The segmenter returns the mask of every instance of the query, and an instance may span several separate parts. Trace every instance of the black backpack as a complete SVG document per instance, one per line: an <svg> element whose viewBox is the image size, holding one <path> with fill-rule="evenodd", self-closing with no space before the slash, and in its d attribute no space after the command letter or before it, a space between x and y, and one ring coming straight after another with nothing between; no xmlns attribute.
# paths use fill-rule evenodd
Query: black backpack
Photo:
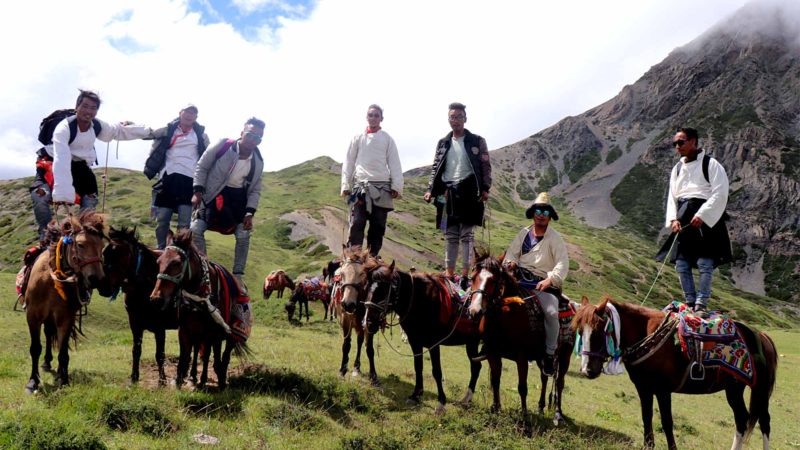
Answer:
<svg viewBox="0 0 800 450"><path fill-rule="evenodd" d="M55 111L43 119L40 124L40 131L37 139L44 145L48 145L52 144L52 136L57 125L63 120L68 117L76 115L76 109L63 109ZM71 144L77 136L77 120L74 120L69 123L70 136L68 144ZM102 128L100 123L97 119L92 119L93 127L96 137L100 132Z"/></svg>
<svg viewBox="0 0 800 450"><path fill-rule="evenodd" d="M708 154L704 154L702 162L701 161L703 174L706 182L710 182L709 179L709 163L711 158ZM681 160L676 164L677 170L676 174L679 175L683 164Z"/></svg>

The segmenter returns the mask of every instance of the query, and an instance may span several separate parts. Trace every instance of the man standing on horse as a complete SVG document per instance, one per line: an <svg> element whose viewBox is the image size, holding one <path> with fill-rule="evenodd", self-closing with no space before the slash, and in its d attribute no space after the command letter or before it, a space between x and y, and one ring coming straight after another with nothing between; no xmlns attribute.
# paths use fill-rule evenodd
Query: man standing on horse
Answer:
<svg viewBox="0 0 800 450"><path fill-rule="evenodd" d="M727 215L725 211L728 199L729 183L725 169L717 160L707 155L703 149L697 147L698 141L698 131L688 127L679 129L673 139L673 145L681 158L671 171L666 210L666 225L672 232L655 259L662 261L671 250L670 261L674 263L684 294L686 304L701 314L706 311L711 293L712 273L717 266L732 261L731 246L725 222ZM699 270L699 282L696 288L692 271L693 266Z"/></svg>
<svg viewBox="0 0 800 450"><path fill-rule="evenodd" d="M554 373L553 356L558 344L559 331L558 306L562 286L568 272L569 264L568 254L565 242L559 233L549 226L551 220L558 220L558 214L551 204L547 192L539 193L535 201L526 211L526 217L533 220L533 224L521 230L511 243L505 254L504 264L515 272L521 287L538 291L537 297L543 309L546 340L545 345L546 355L543 361L543 373L549 376Z"/></svg>
<svg viewBox="0 0 800 450"><path fill-rule="evenodd" d="M254 117L247 120L238 140L224 139L206 150L198 162L194 173L193 186L192 206L196 208L190 228L193 234L194 243L201 252L206 253L205 231L209 229L225 234L235 234L235 242L233 273L245 294L247 289L243 280L249 249L250 234L253 227L253 217L259 203L264 166L263 159L257 146L263 138L265 123Z"/></svg>
<svg viewBox="0 0 800 450"><path fill-rule="evenodd" d="M490 157L485 139L465 129L466 117L465 105L458 103L449 104L448 120L452 131L438 141L428 186L423 198L427 203L442 195L444 199L443 205L437 199L437 227L444 227L446 239L445 257L446 275L453 279L460 247L462 255L462 288L466 289L466 285L474 241L474 226L483 226L484 203L488 201L492 182ZM443 219L446 225L440 224Z"/></svg>
<svg viewBox="0 0 800 450"><path fill-rule="evenodd" d="M160 180L153 187L153 206L156 210L156 238L159 249L164 249L173 213L177 213L177 230L189 228L192 210L191 199L193 192L193 177L197 161L209 145L209 140L204 127L197 123L198 108L190 103L179 112L179 117L171 122L166 127L153 131L154 139L150 154L145 164L144 173L150 180L161 172Z"/></svg>
<svg viewBox="0 0 800 450"><path fill-rule="evenodd" d="M151 128L126 122L118 124L110 124L95 118L102 101L94 91L81 90L76 102L75 115L68 116L56 125L52 137L52 144L44 147L47 154L52 160L52 189L46 181L33 187L31 193L35 218L39 227L40 241L43 236L43 231L52 218L52 212L49 207L50 202L72 204L77 201L76 194L80 197L79 203L81 212L95 209L98 202L98 187L96 178L90 166L97 162L97 154L94 147L95 141L130 140L148 138L153 134ZM42 175L43 180L50 177Z"/></svg>
<svg viewBox="0 0 800 450"><path fill-rule="evenodd" d="M372 256L377 256L382 248L388 214L393 208L393 199L401 197L404 183L401 165L397 148L393 138L379 126L383 119L383 109L375 104L368 106L367 117L368 126L365 131L354 137L351 142L342 168L341 187L341 196L347 198L351 208L351 212L348 246L359 250L363 243L366 224L369 220L369 228L367 236L367 245Z"/></svg>

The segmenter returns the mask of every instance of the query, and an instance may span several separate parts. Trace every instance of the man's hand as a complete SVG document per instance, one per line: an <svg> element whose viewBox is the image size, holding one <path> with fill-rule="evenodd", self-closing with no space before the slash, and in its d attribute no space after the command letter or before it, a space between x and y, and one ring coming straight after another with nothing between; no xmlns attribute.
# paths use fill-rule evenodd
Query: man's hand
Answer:
<svg viewBox="0 0 800 450"><path fill-rule="evenodd" d="M252 229L253 227L253 216L251 215L245 215L243 222L243 229L248 231Z"/></svg>
<svg viewBox="0 0 800 450"><path fill-rule="evenodd" d="M516 271L516 270L518 266L517 262L511 261L507 261L509 262L505 262L504 264L507 269L511 271Z"/></svg>
<svg viewBox="0 0 800 450"><path fill-rule="evenodd" d="M429 203L431 200L431 193L429 192L425 192L423 196L423 199L424 201Z"/></svg>
<svg viewBox="0 0 800 450"><path fill-rule="evenodd" d="M394 199L398 198L399 194L396 190L391 190L390 193L391 197Z"/></svg>
<svg viewBox="0 0 800 450"><path fill-rule="evenodd" d="M487 191L483 191L481 194L481 201L483 202L487 202L489 198L489 192Z"/></svg>
<svg viewBox="0 0 800 450"><path fill-rule="evenodd" d="M199 192L195 192L192 197L191 200L192 207L195 208L201 203L202 199L202 194Z"/></svg>
<svg viewBox="0 0 800 450"><path fill-rule="evenodd" d="M690 224L692 226L696 228L697 228L701 227L704 223L704 221L698 216L694 216L691 221Z"/></svg>
<svg viewBox="0 0 800 450"><path fill-rule="evenodd" d="M535 289L539 291L544 291L552 286L552 281L550 278L546 278L537 284Z"/></svg>
<svg viewBox="0 0 800 450"><path fill-rule="evenodd" d="M341 197L345 197L345 198L351 195L351 192L349 190L345 190L341 192Z"/></svg>
<svg viewBox="0 0 800 450"><path fill-rule="evenodd" d="M681 231L681 226L679 221L677 220L673 220L671 223L671 228L672 232L677 233Z"/></svg>

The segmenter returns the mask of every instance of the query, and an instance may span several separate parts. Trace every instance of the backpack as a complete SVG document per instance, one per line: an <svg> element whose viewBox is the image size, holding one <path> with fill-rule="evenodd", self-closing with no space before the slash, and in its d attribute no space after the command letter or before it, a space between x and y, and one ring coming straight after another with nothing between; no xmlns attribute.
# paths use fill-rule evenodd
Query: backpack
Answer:
<svg viewBox="0 0 800 450"><path fill-rule="evenodd" d="M76 115L76 109L61 109L53 112L42 120L40 124L40 129L38 139L42 144L47 145L52 144L52 136L57 125L66 118ZM68 144L71 144L77 136L78 128L77 120L71 120L69 124L70 135ZM101 123L96 119L92 119L95 135L98 136L102 128Z"/></svg>
<svg viewBox="0 0 800 450"><path fill-rule="evenodd" d="M709 183L709 163L711 158L708 154L704 154L702 162L702 169L705 180ZM676 165L677 169L676 176L679 175L682 168L682 161L679 161Z"/></svg>
<svg viewBox="0 0 800 450"><path fill-rule="evenodd" d="M170 140L174 132L178 128L179 118L169 123L164 137L158 139L154 144L150 154L146 160L143 172L148 179L153 179L165 166L167 150L171 148L172 144ZM195 122L193 128L198 138L198 159L206 149L206 143L203 138L205 131L204 127Z"/></svg>

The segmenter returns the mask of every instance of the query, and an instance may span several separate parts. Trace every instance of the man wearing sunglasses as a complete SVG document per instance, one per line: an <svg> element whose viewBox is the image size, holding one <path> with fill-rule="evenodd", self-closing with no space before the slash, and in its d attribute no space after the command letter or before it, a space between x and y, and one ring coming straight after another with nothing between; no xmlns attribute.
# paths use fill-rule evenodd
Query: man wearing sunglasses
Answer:
<svg viewBox="0 0 800 450"><path fill-rule="evenodd" d="M543 361L542 372L549 377L554 373L553 357L557 347L559 331L558 306L562 286L568 272L569 262L567 249L564 241L560 234L549 226L551 220L558 220L558 214L551 204L547 192L539 193L533 204L526 211L526 218L533 219L533 223L520 231L508 247L505 255L504 264L515 273L522 287L538 291L537 295L545 315L544 320L546 340L545 345L546 355Z"/></svg>
<svg viewBox="0 0 800 450"><path fill-rule="evenodd" d="M190 228L193 234L194 243L201 252L206 253L205 231L209 229L225 234L235 234L236 243L234 252L233 273L245 294L247 289L243 279L248 255L250 235L253 225L253 216L257 209L261 190L264 165L258 146L263 137L265 126L264 122L254 117L247 120L238 140L224 139L207 149L200 158L194 171L192 205L195 210Z"/></svg>
<svg viewBox="0 0 800 450"><path fill-rule="evenodd" d="M728 199L729 183L726 172L722 165L699 148L697 130L686 127L678 130L673 139L673 145L681 158L671 171L666 211L666 225L672 232L655 259L660 261L669 255L676 268L684 294L686 304L702 315L706 312L711 293L712 273L717 266L732 261L731 248L725 221L727 217L725 211ZM692 270L697 267L699 274L698 284L696 286Z"/></svg>
<svg viewBox="0 0 800 450"><path fill-rule="evenodd" d="M368 125L365 131L354 137L351 142L342 168L341 185L341 196L347 198L351 209L349 236L347 245L355 249L360 249L363 243L365 226L369 220L369 228L367 236L367 244L371 255L377 256L381 250L388 214L393 208L393 200L402 195L404 181L397 147L391 136L383 130L380 125L383 119L383 110L379 105L369 105L366 118Z"/></svg>

